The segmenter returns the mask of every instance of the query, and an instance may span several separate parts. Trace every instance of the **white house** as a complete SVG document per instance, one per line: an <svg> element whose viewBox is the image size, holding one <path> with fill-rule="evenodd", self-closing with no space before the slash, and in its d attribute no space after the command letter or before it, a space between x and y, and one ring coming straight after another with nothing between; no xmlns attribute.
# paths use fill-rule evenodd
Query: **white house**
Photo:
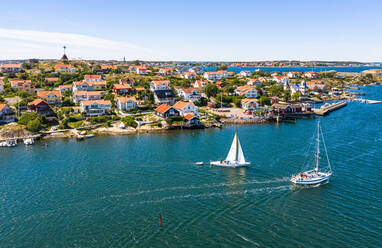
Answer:
<svg viewBox="0 0 382 248"><path fill-rule="evenodd" d="M251 72L249 71L242 71L237 75L240 77L247 77L251 75Z"/></svg>
<svg viewBox="0 0 382 248"><path fill-rule="evenodd" d="M72 84L72 86L73 92L78 91L93 91L94 89L93 84L89 82L85 81L74 81Z"/></svg>
<svg viewBox="0 0 382 248"><path fill-rule="evenodd" d="M202 88L207 85L208 82L205 80L195 80L194 84L193 85L194 88Z"/></svg>
<svg viewBox="0 0 382 248"><path fill-rule="evenodd" d="M89 82L98 82L102 81L102 79L101 75L85 75L84 77L84 81Z"/></svg>
<svg viewBox="0 0 382 248"><path fill-rule="evenodd" d="M255 87L256 86L247 85L243 85L245 86L241 86L235 89L235 93L236 95L245 96L247 98L256 98L258 93Z"/></svg>
<svg viewBox="0 0 382 248"><path fill-rule="evenodd" d="M201 96L198 90L199 89L193 88L181 88L177 90L178 95L182 97L184 99L182 100L194 102L200 100Z"/></svg>
<svg viewBox="0 0 382 248"><path fill-rule="evenodd" d="M16 73L21 72L22 69L21 64L4 64L0 65L0 71L4 73L10 72L14 72Z"/></svg>
<svg viewBox="0 0 382 248"><path fill-rule="evenodd" d="M298 77L301 73L300 72L296 72L290 71L292 72L288 72L287 76L289 77L287 78L294 78Z"/></svg>
<svg viewBox="0 0 382 248"><path fill-rule="evenodd" d="M118 97L117 100L116 105L117 103L117 109L121 111L129 111L131 109L136 109L137 107L137 101L135 97Z"/></svg>
<svg viewBox="0 0 382 248"><path fill-rule="evenodd" d="M172 106L179 111L182 116L187 115L185 114L191 113L197 115L198 113L198 107L193 104L195 103L189 102L179 101Z"/></svg>
<svg viewBox="0 0 382 248"><path fill-rule="evenodd" d="M1 79L0 81L0 92L1 94L4 90L4 85L5 85L3 81Z"/></svg>
<svg viewBox="0 0 382 248"><path fill-rule="evenodd" d="M74 102L75 103L77 104L81 102L81 101L88 100L98 100L102 99L102 92L98 91L75 91L73 94L72 98Z"/></svg>
<svg viewBox="0 0 382 248"><path fill-rule="evenodd" d="M204 76L205 79L213 81L217 81L222 79L228 77L229 74L228 73L226 70L219 70L221 71L205 72L203 76Z"/></svg>
<svg viewBox="0 0 382 248"><path fill-rule="evenodd" d="M148 73L148 71L145 65L130 65L128 70L130 71L128 72L133 72L140 75L147 75Z"/></svg>
<svg viewBox="0 0 382 248"><path fill-rule="evenodd" d="M255 86L260 87L262 86L262 82L258 79L248 79L247 81L247 85L251 85Z"/></svg>
<svg viewBox="0 0 382 248"><path fill-rule="evenodd" d="M195 79L197 75L197 74L193 72L188 71L183 74L182 75L183 78L188 79Z"/></svg>
<svg viewBox="0 0 382 248"><path fill-rule="evenodd" d="M289 78L286 76L275 76L274 75L273 80L280 84L283 84L287 81L289 81Z"/></svg>
<svg viewBox="0 0 382 248"><path fill-rule="evenodd" d="M150 89L151 91L162 90L168 90L169 88L169 84L170 86L171 82L167 80L153 80L150 84Z"/></svg>
<svg viewBox="0 0 382 248"><path fill-rule="evenodd" d="M306 77L311 79L312 78L318 78L318 73L313 71L307 71L309 72L305 72L304 75Z"/></svg>
<svg viewBox="0 0 382 248"><path fill-rule="evenodd" d="M83 112L88 116L99 116L104 115L110 112L111 108L111 102L108 100L84 100L86 101L81 101L80 106L81 112Z"/></svg>
<svg viewBox="0 0 382 248"><path fill-rule="evenodd" d="M0 104L0 123L7 123L14 122L16 117L15 113L8 105L4 104Z"/></svg>
<svg viewBox="0 0 382 248"><path fill-rule="evenodd" d="M257 99L253 99L245 98L246 99L242 99L241 102L242 108L247 110L251 110L251 111L256 109L260 106L259 105L257 101Z"/></svg>

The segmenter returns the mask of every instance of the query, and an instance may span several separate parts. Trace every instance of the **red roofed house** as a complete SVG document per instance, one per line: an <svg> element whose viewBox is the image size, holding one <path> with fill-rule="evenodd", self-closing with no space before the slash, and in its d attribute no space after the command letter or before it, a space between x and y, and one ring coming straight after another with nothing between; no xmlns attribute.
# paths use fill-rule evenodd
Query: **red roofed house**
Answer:
<svg viewBox="0 0 382 248"><path fill-rule="evenodd" d="M235 89L235 94L242 96L245 96L247 98L256 98L257 96L257 91L255 87L256 86L247 85L243 85L245 86L241 86Z"/></svg>
<svg viewBox="0 0 382 248"><path fill-rule="evenodd" d="M3 73L14 72L16 73L21 72L22 68L21 69L21 64L4 64L0 65L1 72Z"/></svg>
<svg viewBox="0 0 382 248"><path fill-rule="evenodd" d="M47 102L41 99L37 99L29 103L28 104L28 109L33 112L35 112L40 115L50 115L54 113L53 111Z"/></svg>
<svg viewBox="0 0 382 248"><path fill-rule="evenodd" d="M75 91L72 96L74 103L78 104L79 103L84 100L98 100L102 99L102 92L98 91Z"/></svg>
<svg viewBox="0 0 382 248"><path fill-rule="evenodd" d="M8 123L13 122L14 122L16 117L15 113L8 105L4 104L0 104L0 124Z"/></svg>
<svg viewBox="0 0 382 248"><path fill-rule="evenodd" d="M77 70L69 64L58 64L56 65L55 66L55 72L64 73L69 73L74 72Z"/></svg>
<svg viewBox="0 0 382 248"><path fill-rule="evenodd" d="M49 78L45 78L45 81L52 85L53 85L60 80L59 79L58 77L47 77Z"/></svg>
<svg viewBox="0 0 382 248"><path fill-rule="evenodd" d="M309 90L317 91L322 92L326 92L327 90L327 88L325 84L320 80L312 80L307 82L306 83L306 84Z"/></svg>
<svg viewBox="0 0 382 248"><path fill-rule="evenodd" d="M132 87L128 84L114 84L113 87L113 93L120 95L125 95L129 94L132 90Z"/></svg>
<svg viewBox="0 0 382 248"><path fill-rule="evenodd" d="M128 70L130 71L128 72L135 72L135 73L140 75L144 75L148 74L148 71L146 67L144 66L146 65L130 65Z"/></svg>
<svg viewBox="0 0 382 248"><path fill-rule="evenodd" d="M220 88L224 87L224 83L220 81L218 82L216 82L216 86Z"/></svg>
<svg viewBox="0 0 382 248"><path fill-rule="evenodd" d="M85 75L84 77L84 81L89 82L97 82L102 81L102 79L101 75Z"/></svg>
<svg viewBox="0 0 382 248"><path fill-rule="evenodd" d="M65 92L72 91L72 85L60 85L59 88L60 93L61 91L61 95L63 95Z"/></svg>
<svg viewBox="0 0 382 248"><path fill-rule="evenodd" d="M21 90L28 91L30 93L34 93L35 91L35 83L30 80L13 80L15 81L10 81L11 83L11 87L17 89L17 90Z"/></svg>
<svg viewBox="0 0 382 248"><path fill-rule="evenodd" d="M117 109L121 111L129 111L131 109L135 109L137 108L137 104L138 102L135 97L118 97L117 99L116 106L117 104Z"/></svg>
<svg viewBox="0 0 382 248"><path fill-rule="evenodd" d="M41 99L45 100L48 104L55 104L53 105L60 104L61 102L61 98L62 96L60 91L58 90L54 90L48 91L42 90L37 92L37 96Z"/></svg>
<svg viewBox="0 0 382 248"><path fill-rule="evenodd" d="M187 113L191 113L197 115L198 113L198 108L194 103L190 102L178 101L179 102L175 103L173 107L179 111L182 116L186 115Z"/></svg>
<svg viewBox="0 0 382 248"><path fill-rule="evenodd" d="M202 88L207 85L208 82L205 80L196 80L194 83L193 87L196 88Z"/></svg>
<svg viewBox="0 0 382 248"><path fill-rule="evenodd" d="M179 96L180 96L186 101L190 101L194 102L200 100L201 96L198 90L199 89L191 88L181 88L177 90Z"/></svg>
<svg viewBox="0 0 382 248"><path fill-rule="evenodd" d="M83 81L74 81L72 85L73 85L73 92L76 91L93 91L94 89L93 84L89 82Z"/></svg>
<svg viewBox="0 0 382 248"><path fill-rule="evenodd" d="M171 106L166 104L163 104L156 108L155 111L157 115L162 117L165 118L179 116L180 114L178 110Z"/></svg>
<svg viewBox="0 0 382 248"><path fill-rule="evenodd" d="M174 69L172 68L161 68L158 73L163 76L172 76L174 71Z"/></svg>
<svg viewBox="0 0 382 248"><path fill-rule="evenodd" d="M182 75L183 78L188 79L193 79L197 77L197 74L194 72L186 71L188 72L186 72L183 74Z"/></svg>
<svg viewBox="0 0 382 248"><path fill-rule="evenodd" d="M190 113L190 114L185 115L184 117L187 121L190 126L199 126L201 125L200 120L200 118L196 115Z"/></svg>
<svg viewBox="0 0 382 248"><path fill-rule="evenodd" d="M244 98L246 99L242 99L241 102L242 108L250 111L256 110L259 106L257 100L258 99L254 99Z"/></svg>
<svg viewBox="0 0 382 248"><path fill-rule="evenodd" d="M318 73L313 71L307 71L309 72L305 72L304 75L305 77L310 78L318 78Z"/></svg>
<svg viewBox="0 0 382 248"><path fill-rule="evenodd" d="M171 82L167 80L155 80L151 81L150 85L150 89L153 91L158 90L168 90L169 88L169 84L170 86Z"/></svg>
<svg viewBox="0 0 382 248"><path fill-rule="evenodd" d="M82 100L80 104L81 108L81 112L85 113L88 116L99 116L104 115L109 113L111 109L111 102L108 100L84 100L83 102Z"/></svg>
<svg viewBox="0 0 382 248"><path fill-rule="evenodd" d="M219 70L221 71L217 71L205 72L204 74L204 78L208 80L217 81L222 79L228 77L229 74L228 73L226 70Z"/></svg>
<svg viewBox="0 0 382 248"><path fill-rule="evenodd" d="M135 80L132 78L123 78L119 80L119 83L123 85L126 84L127 84L133 87L135 83Z"/></svg>

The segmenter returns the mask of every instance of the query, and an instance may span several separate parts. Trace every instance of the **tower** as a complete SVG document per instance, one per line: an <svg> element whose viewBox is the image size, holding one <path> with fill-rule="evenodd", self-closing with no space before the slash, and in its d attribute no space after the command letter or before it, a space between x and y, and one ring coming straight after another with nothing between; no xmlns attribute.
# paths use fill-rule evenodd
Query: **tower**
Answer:
<svg viewBox="0 0 382 248"><path fill-rule="evenodd" d="M64 53L61 59L63 61L68 61L68 58L66 54L66 48L68 47L64 46L63 47Z"/></svg>

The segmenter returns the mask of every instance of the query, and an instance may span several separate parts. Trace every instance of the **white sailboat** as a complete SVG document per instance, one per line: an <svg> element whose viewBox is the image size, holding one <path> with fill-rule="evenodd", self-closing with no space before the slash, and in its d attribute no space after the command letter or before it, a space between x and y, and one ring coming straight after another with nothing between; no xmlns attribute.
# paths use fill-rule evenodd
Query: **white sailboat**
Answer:
<svg viewBox="0 0 382 248"><path fill-rule="evenodd" d="M226 167L240 167L247 166L251 163L250 162L246 161L244 155L238 136L236 131L231 147L227 156L225 160L217 161L213 161L209 163L212 165Z"/></svg>
<svg viewBox="0 0 382 248"><path fill-rule="evenodd" d="M303 185L314 185L326 182L328 182L332 174L331 166L330 163L327 151L326 146L320 125L320 123L318 120L317 128L316 143L315 164L315 168L312 170L301 172L297 174L292 176L290 180L291 180L292 183ZM328 163L328 168L325 170L319 170L320 158L320 137L322 138L324 149L326 154L326 158Z"/></svg>

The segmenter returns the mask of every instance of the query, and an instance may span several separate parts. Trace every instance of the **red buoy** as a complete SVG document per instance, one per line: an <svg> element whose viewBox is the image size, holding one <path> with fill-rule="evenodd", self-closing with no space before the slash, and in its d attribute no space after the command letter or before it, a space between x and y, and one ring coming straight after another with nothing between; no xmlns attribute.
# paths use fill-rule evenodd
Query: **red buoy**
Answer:
<svg viewBox="0 0 382 248"><path fill-rule="evenodd" d="M162 216L160 210L159 213L160 225L162 225Z"/></svg>

